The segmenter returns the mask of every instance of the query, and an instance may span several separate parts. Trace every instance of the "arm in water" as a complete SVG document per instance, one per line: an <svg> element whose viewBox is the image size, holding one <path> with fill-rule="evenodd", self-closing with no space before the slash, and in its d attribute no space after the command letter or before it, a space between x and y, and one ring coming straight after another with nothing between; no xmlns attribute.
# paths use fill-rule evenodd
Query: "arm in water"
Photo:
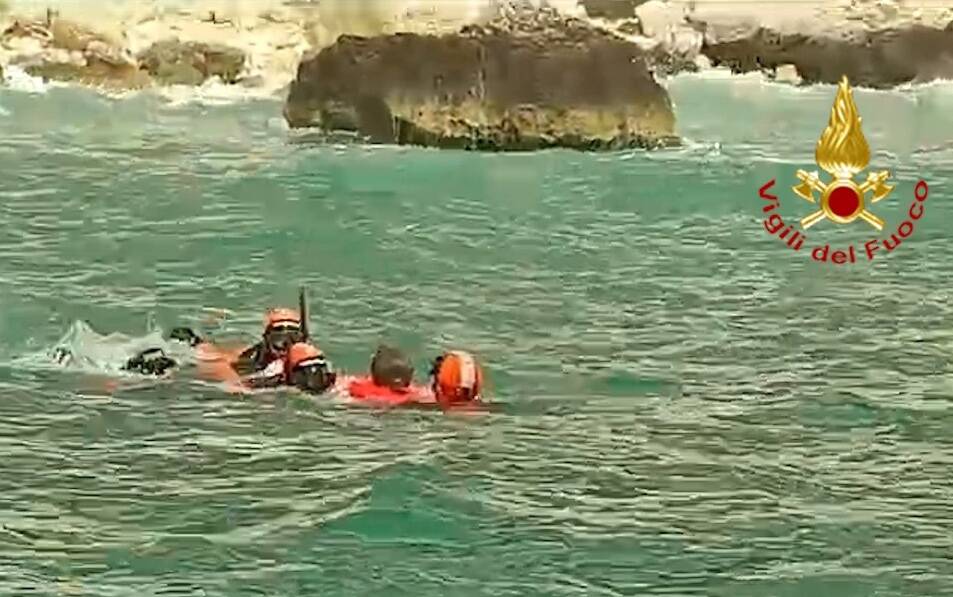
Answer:
<svg viewBox="0 0 953 597"><path fill-rule="evenodd" d="M149 348L141 351L127 360L121 368L122 370L147 375L161 376L178 366L177 362L166 354L161 348ZM170 339L186 342L189 346L195 347L204 341L190 328L186 327L179 327L171 329Z"/></svg>
<svg viewBox="0 0 953 597"><path fill-rule="evenodd" d="M267 355L262 342L258 342L242 351L236 356L229 360L229 365L237 375L250 375L263 370L270 364L271 360L267 359ZM193 348L202 345L212 346L189 327L177 327L170 332L170 339L178 340L186 343Z"/></svg>

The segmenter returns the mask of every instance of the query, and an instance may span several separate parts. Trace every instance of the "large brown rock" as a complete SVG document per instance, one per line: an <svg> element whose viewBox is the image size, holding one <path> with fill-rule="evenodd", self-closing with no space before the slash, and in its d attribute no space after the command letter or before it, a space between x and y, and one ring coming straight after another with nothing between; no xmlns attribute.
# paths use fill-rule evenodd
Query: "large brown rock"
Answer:
<svg viewBox="0 0 953 597"><path fill-rule="evenodd" d="M554 147L596 149L675 144L673 107L665 90L650 76L640 47L579 21L546 13L482 26L468 26L455 34L440 36L401 34L373 37L341 36L336 43L301 62L286 103L285 116L291 127L318 126L328 130L354 130L378 142L492 150L524 150Z"/></svg>
<svg viewBox="0 0 953 597"><path fill-rule="evenodd" d="M209 78L219 76L223 82L231 84L237 82L244 67L245 53L239 49L221 45L195 42L183 42L173 39L158 42L143 51L139 56L142 67L152 75L159 83L167 84L199 85Z"/></svg>
<svg viewBox="0 0 953 597"><path fill-rule="evenodd" d="M804 83L836 83L846 74L852 85L876 88L887 88L910 82L924 82L942 78L953 78L953 28L939 29L915 25L904 29L869 32L856 31L838 38L807 35L803 34L785 35L763 28L744 38L714 43L707 41L701 49L714 65L728 66L735 72L758 70L773 71L783 64L793 64Z"/></svg>

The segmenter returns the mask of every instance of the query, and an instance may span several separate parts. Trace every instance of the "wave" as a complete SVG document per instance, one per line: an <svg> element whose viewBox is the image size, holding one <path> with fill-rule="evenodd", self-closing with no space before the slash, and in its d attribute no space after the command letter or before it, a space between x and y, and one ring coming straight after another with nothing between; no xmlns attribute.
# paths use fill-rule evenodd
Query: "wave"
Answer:
<svg viewBox="0 0 953 597"><path fill-rule="evenodd" d="M180 362L194 361L194 352L183 343L166 341L162 329L150 324L150 328L145 334L138 336L114 332L104 334L97 331L85 321L74 321L61 338L50 347L31 354L22 355L13 359L12 365L21 369L35 370L53 369L70 370L84 373L139 377L121 369L128 359L146 349L160 348Z"/></svg>
<svg viewBox="0 0 953 597"><path fill-rule="evenodd" d="M9 65L3 69L3 82L7 88L11 90L34 94L42 94L47 92L51 85L57 85L57 83L51 83L45 82L42 78L29 75L26 71L16 65ZM66 84L58 84L64 86Z"/></svg>

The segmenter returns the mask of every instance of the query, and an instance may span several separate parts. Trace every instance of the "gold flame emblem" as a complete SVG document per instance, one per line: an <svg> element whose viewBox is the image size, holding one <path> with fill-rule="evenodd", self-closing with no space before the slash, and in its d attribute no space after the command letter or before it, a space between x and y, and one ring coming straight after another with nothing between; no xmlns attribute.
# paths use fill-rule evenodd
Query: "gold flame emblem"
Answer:
<svg viewBox="0 0 953 597"><path fill-rule="evenodd" d="M797 195L812 203L816 203L814 192L821 193L820 209L801 220L802 229L807 229L825 217L839 224L847 224L860 217L878 230L883 230L884 221L866 209L865 200L867 193L871 193L870 203L875 203L887 197L895 186L887 184L890 172L884 171L869 174L866 181L859 185L853 181L853 176L867 167L870 160L870 150L861 128L861 120L845 75L840 82L828 124L817 143L815 157L818 166L832 175L834 179L829 183L822 182L816 171L809 173L803 170L797 170L797 177L802 183L792 188Z"/></svg>

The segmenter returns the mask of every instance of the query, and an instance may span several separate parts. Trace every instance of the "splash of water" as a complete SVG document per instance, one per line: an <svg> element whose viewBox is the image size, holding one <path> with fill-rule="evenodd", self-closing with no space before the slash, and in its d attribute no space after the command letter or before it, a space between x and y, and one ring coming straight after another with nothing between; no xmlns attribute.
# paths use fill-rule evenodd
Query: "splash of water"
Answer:
<svg viewBox="0 0 953 597"><path fill-rule="evenodd" d="M122 368L128 359L146 349L160 348L181 363L195 360L192 352L184 343L170 342L164 339L162 328L151 326L148 332L140 336L129 335L118 332L103 334L96 331L91 325L84 321L75 321L61 338L52 347L35 354L25 355L14 361L16 366L26 368L63 368L91 373L103 373L111 375L119 375L123 373Z"/></svg>
<svg viewBox="0 0 953 597"><path fill-rule="evenodd" d="M7 85L10 89L30 93L40 94L47 93L50 85L44 82L42 78L29 75L27 72L17 65L7 65L3 71L3 83Z"/></svg>

